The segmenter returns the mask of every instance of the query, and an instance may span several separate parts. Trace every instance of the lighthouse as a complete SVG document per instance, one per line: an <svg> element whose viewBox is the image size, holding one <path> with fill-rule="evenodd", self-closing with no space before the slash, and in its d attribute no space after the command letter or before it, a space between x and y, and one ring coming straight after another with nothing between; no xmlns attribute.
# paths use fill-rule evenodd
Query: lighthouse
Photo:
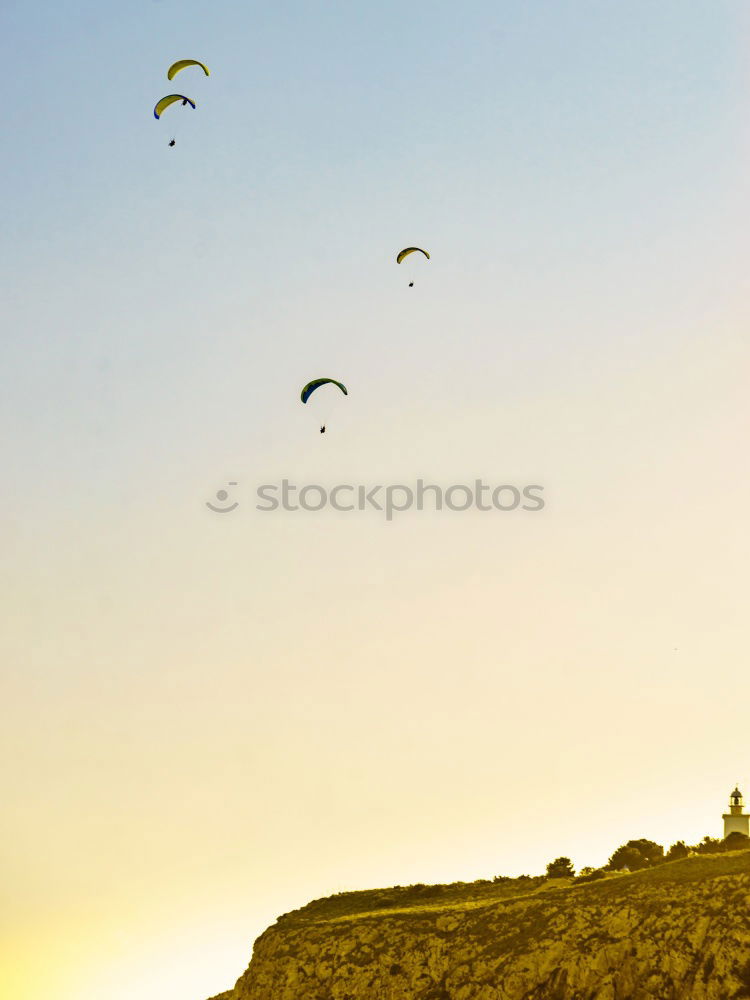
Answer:
<svg viewBox="0 0 750 1000"><path fill-rule="evenodd" d="M743 797L737 786L730 795L729 812L722 815L724 823L724 839L732 833L738 832L746 836L750 836L750 815L743 812Z"/></svg>

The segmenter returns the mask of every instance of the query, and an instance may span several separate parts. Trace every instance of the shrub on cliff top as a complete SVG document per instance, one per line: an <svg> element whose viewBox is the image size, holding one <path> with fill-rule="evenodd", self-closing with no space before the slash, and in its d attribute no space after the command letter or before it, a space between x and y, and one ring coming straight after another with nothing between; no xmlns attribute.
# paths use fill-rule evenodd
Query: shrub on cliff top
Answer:
<svg viewBox="0 0 750 1000"><path fill-rule="evenodd" d="M725 850L733 851L736 850L744 850L750 848L750 838L746 835L738 831L734 831L725 838L722 843Z"/></svg>
<svg viewBox="0 0 750 1000"><path fill-rule="evenodd" d="M663 847L647 839L640 839L629 841L615 851L605 867L609 870L619 870L626 868L632 871L654 866L664 861L664 851Z"/></svg>
<svg viewBox="0 0 750 1000"><path fill-rule="evenodd" d="M566 857L559 857L547 864L547 878L557 878L572 877L575 873L571 860Z"/></svg>
<svg viewBox="0 0 750 1000"><path fill-rule="evenodd" d="M583 870L581 875L575 879L575 884L579 884L583 883L592 882L606 877L609 874L603 869L594 869L588 868Z"/></svg>
<svg viewBox="0 0 750 1000"><path fill-rule="evenodd" d="M720 840L706 835L701 842L692 849L699 854L721 853L724 848Z"/></svg>
<svg viewBox="0 0 750 1000"><path fill-rule="evenodd" d="M669 861L678 860L687 857L689 853L689 849L683 841L676 841L669 849L666 855L666 860Z"/></svg>

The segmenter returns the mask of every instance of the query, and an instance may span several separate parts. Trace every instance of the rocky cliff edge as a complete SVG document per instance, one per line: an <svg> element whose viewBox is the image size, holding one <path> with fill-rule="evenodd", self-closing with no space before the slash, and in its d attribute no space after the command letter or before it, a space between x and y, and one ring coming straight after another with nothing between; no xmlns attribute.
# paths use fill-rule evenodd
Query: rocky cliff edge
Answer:
<svg viewBox="0 0 750 1000"><path fill-rule="evenodd" d="M524 878L446 886L417 886L341 894L317 901L282 917L257 939L249 967L232 989L213 1000L653 1000L737 1000L750 997L750 851L694 857L633 873L616 873L593 883Z"/></svg>

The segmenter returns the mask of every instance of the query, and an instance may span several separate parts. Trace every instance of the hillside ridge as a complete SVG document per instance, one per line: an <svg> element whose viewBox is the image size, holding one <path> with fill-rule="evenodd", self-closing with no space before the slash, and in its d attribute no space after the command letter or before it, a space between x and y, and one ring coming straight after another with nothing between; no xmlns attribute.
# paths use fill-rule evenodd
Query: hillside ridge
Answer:
<svg viewBox="0 0 750 1000"><path fill-rule="evenodd" d="M250 965L232 989L212 1000L652 1000L737 1000L750 997L750 850L681 859L631 873L612 873L596 881L527 877L442 886L414 886L341 893L311 902L282 916L257 939Z"/></svg>

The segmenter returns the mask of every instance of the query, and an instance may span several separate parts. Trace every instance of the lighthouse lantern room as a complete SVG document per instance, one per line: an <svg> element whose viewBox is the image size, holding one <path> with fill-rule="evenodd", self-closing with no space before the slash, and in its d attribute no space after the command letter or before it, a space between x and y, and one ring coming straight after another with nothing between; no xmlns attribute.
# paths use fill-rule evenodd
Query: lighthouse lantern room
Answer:
<svg viewBox="0 0 750 1000"><path fill-rule="evenodd" d="M735 831L750 837L750 815L743 812L743 797L737 785L730 795L729 809L728 813L723 814L724 828L724 839Z"/></svg>

